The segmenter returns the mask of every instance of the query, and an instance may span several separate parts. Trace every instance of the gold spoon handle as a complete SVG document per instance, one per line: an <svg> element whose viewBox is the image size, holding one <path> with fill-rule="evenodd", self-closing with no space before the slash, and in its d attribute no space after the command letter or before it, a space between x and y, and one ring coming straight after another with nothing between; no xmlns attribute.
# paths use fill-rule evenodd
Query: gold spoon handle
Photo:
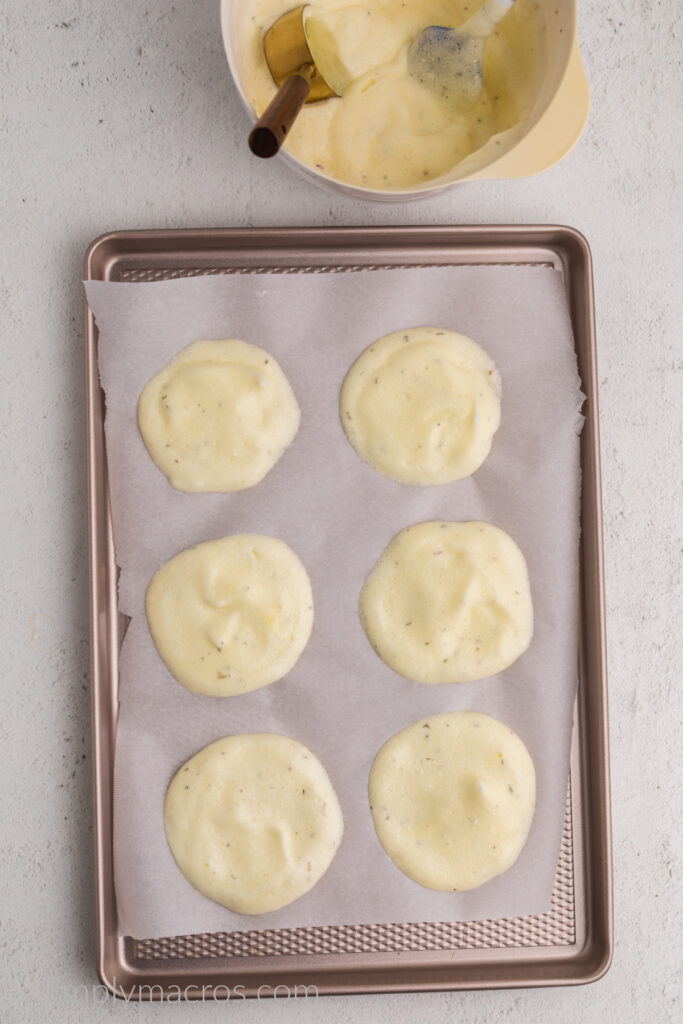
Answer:
<svg viewBox="0 0 683 1024"><path fill-rule="evenodd" d="M266 158L274 156L282 146L293 123L305 102L311 90L311 81L315 73L315 68L310 65L305 65L284 82L269 105L255 125L249 136L249 145L252 152L259 157Z"/></svg>

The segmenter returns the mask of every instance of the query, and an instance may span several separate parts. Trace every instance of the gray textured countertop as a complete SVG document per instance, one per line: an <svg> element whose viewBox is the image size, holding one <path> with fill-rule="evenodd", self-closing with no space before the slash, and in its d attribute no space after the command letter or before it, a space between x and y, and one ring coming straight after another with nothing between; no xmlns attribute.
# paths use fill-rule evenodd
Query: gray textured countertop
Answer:
<svg viewBox="0 0 683 1024"><path fill-rule="evenodd" d="M576 989L398 996L242 1005L239 1020L344 1020L579 1022L586 1020L665 1021L680 1013L681 873L681 465L681 135L680 56L683 37L679 0L580 3L580 34L594 105L580 144L561 165L535 179L464 185L432 200L401 206L370 205L318 191L275 162L256 166L244 143L248 123L228 75L219 34L218 0L97 3L92 0L9 0L0 16L3 111L0 140L3 187L1 293L2 565L2 749L0 919L2 1020L24 1024L107 1020L112 1016L180 1020L176 1008L153 1006L129 1010L77 987L94 985L88 674L88 595L80 270L83 251L93 237L109 229L143 227L561 222L578 227L589 239L595 260L604 491L611 716L616 948L613 968L597 985ZM224 1020L233 1005L185 1007L181 1019Z"/></svg>

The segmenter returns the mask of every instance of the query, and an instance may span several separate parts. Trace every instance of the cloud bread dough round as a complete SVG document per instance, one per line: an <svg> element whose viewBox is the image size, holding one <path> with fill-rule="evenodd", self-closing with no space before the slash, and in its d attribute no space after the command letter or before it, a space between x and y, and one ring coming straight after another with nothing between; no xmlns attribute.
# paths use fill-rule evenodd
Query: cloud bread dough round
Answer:
<svg viewBox="0 0 683 1024"><path fill-rule="evenodd" d="M253 534L242 534L202 543L181 552L155 572L146 592L146 608L149 627L160 656L176 679L191 691L212 696L230 696L245 693L280 679L292 669L309 640L313 621L313 597L308 573L295 553L281 539Z"/></svg>
<svg viewBox="0 0 683 1024"><path fill-rule="evenodd" d="M467 682L492 675L510 666L529 646L533 630L533 613L527 567L520 549L506 532L486 522L423 522L404 529L392 539L367 578L360 597L360 616L369 640L383 661L398 673L410 679L424 683Z"/></svg>
<svg viewBox="0 0 683 1024"><path fill-rule="evenodd" d="M343 384L340 404L343 427L350 442L359 455L377 472L402 483L422 486L446 484L474 473L487 456L500 421L500 379L494 363L482 348L464 335L436 327L418 327L387 335L366 349L351 367Z"/></svg>
<svg viewBox="0 0 683 1024"><path fill-rule="evenodd" d="M340 844L343 832L343 821L338 799L322 764L302 743L278 734L238 734L221 739L200 750L176 774L168 789L165 802L165 831L172 854L183 875L202 894L236 912L246 914L261 914L284 907L311 889L326 872Z"/></svg>
<svg viewBox="0 0 683 1024"><path fill-rule="evenodd" d="M237 339L194 341L187 346L158 374L150 380L141 393L138 405L139 428L151 457L176 489L191 492L237 492L258 484L275 464L297 434L300 418L299 407L288 381L275 359L266 350Z"/></svg>
<svg viewBox="0 0 683 1024"><path fill-rule="evenodd" d="M462 891L475 888L510 868L517 859L527 839L535 807L535 772L533 762L522 740L504 724L488 715L469 711L430 716L402 730L384 744L374 760L369 779L369 800L379 842L398 868L410 878L427 888L444 891Z"/></svg>

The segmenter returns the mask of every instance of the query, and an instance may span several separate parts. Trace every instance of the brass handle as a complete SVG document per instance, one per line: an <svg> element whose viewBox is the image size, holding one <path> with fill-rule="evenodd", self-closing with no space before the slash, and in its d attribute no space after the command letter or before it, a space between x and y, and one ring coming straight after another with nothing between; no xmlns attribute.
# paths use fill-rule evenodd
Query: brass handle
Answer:
<svg viewBox="0 0 683 1024"><path fill-rule="evenodd" d="M305 102L311 90L311 81L315 73L314 67L306 65L284 82L273 99L252 130L249 136L249 147L256 156L267 158L274 156L282 146L293 123Z"/></svg>

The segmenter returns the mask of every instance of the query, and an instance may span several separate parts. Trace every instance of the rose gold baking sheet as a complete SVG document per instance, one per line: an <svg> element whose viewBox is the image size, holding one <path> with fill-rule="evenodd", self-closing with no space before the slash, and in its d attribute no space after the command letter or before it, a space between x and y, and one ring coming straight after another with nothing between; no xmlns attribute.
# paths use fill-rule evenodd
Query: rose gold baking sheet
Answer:
<svg viewBox="0 0 683 1024"><path fill-rule="evenodd" d="M201 998L202 986L223 986L214 993L222 999L238 984L241 992L272 994L276 985L315 985L319 993L566 983L590 980L605 971L611 954L611 900L609 862L604 645L594 329L589 248L579 234L563 228L379 229L120 233L104 237L91 246L86 261L86 278L103 280L147 281L210 273L340 271L356 267L504 264L550 265L561 271L567 288L583 389L587 396L582 447L582 546L580 680L570 790L551 912L537 916L494 921L317 927L209 934L134 941L118 935L112 877L111 796L120 624L117 620L115 574L102 436L103 398L98 386L95 324L86 310L92 577L93 707L100 972L105 983L133 992L133 998L160 998L164 990L174 998L187 988L187 998ZM139 989L155 983L162 989Z"/></svg>

